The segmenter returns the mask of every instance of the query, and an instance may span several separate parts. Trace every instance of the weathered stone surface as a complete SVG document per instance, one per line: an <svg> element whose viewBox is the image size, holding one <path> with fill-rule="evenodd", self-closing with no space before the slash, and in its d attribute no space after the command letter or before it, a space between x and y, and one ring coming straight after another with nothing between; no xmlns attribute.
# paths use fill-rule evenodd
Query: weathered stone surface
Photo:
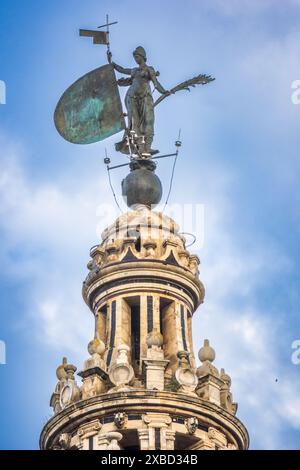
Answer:
<svg viewBox="0 0 300 470"><path fill-rule="evenodd" d="M185 240L175 222L164 214L151 211L145 207L141 207L120 217L102 234L102 242L91 250L91 259L88 264L89 272L83 288L83 296L95 316L95 334L88 346L90 357L85 361L83 370L79 374L82 378L82 384L79 388L74 379L74 367L64 363L58 369L58 383L50 401L56 414L46 425L41 436L41 448L102 449L111 450L140 448L146 450L183 448L192 450L243 449L248 448L248 435L246 429L235 416L236 408L230 389L231 380L224 370L219 371L213 364L215 352L206 339L199 353L202 364L197 368L193 349L192 334L192 316L204 297L204 289L199 277L199 258L189 253L185 245Z"/></svg>
<svg viewBox="0 0 300 470"><path fill-rule="evenodd" d="M134 389L124 392L104 393L96 397L79 401L76 405L71 405L53 417L45 426L42 432L40 444L43 449L52 448L58 444L59 437L67 428L69 433L76 433L78 427L98 419L101 426L101 436L111 431L116 431L116 426L114 422L114 416L116 410L124 412L130 417L122 430L123 440L119 442L122 449L122 442L126 442L126 435L131 436L130 431L142 429L138 442L130 441L132 445L142 446L143 437L149 443L149 426L153 429L160 424L175 437L176 445L176 435L189 435L184 420L191 418L198 418L199 427L191 437L190 445L185 448L196 449L196 445L203 449L216 447L214 443L208 435L209 428L221 429L227 440L227 448L246 449L249 443L247 431L243 425L237 418L220 406L196 396L178 392L138 390ZM102 421L106 416L111 416L111 422ZM152 409L159 410L153 414ZM201 439L206 442L201 444Z"/></svg>

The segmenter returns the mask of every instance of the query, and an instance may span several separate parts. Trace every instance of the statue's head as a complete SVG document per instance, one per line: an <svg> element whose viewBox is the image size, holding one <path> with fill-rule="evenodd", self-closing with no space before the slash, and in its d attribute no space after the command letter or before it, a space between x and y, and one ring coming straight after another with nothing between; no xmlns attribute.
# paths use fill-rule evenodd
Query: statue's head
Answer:
<svg viewBox="0 0 300 470"><path fill-rule="evenodd" d="M142 62L146 62L147 58L146 56L146 52L144 48L142 46L138 46L134 51L133 54L134 58L137 63L137 64L141 64Z"/></svg>

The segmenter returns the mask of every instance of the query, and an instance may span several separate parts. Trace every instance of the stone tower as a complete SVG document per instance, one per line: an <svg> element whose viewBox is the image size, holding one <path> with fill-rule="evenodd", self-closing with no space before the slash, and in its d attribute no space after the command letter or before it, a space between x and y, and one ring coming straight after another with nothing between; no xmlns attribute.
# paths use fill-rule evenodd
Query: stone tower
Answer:
<svg viewBox="0 0 300 470"><path fill-rule="evenodd" d="M204 288L199 278L199 258L187 251L185 241L175 221L162 213L151 209L151 203L157 203L161 196L160 183L154 172L153 159L149 168L149 158L136 158L130 173L123 183L123 192L130 200L131 210L121 216L103 232L101 242L91 250L87 277L83 284L83 297L95 317L95 333L88 346L89 357L78 374L83 382L74 379L77 368L64 358L56 373L58 381L50 403L55 414L47 423L41 433L40 449L97 449L188 450L248 449L248 431L236 417L237 404L233 402L230 376L214 366L215 353L207 339L199 352L201 365L197 368L193 347L192 330L192 317L204 298ZM155 194L155 201L151 201L151 194Z"/></svg>

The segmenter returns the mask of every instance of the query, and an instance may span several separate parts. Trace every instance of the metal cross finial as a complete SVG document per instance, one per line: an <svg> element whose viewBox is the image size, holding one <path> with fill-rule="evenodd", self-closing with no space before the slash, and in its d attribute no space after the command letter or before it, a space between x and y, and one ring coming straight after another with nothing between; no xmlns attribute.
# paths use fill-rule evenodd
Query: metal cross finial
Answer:
<svg viewBox="0 0 300 470"><path fill-rule="evenodd" d="M109 16L107 13L106 18L106 24L97 27L99 28L97 29L101 28L106 27L107 43L107 54L108 62L111 63L111 62L112 55L110 50L109 33L109 26L112 25L116 24L119 22L117 21L109 23Z"/></svg>
<svg viewBox="0 0 300 470"><path fill-rule="evenodd" d="M106 15L106 22L104 25L98 26L98 30L104 27L106 27L106 31L97 31L93 30L81 29L79 30L79 34L80 36L91 37L93 38L93 43L96 44L100 44L107 45L107 53L108 61L111 62L111 55L109 39L109 26L112 25L119 23L117 21L109 23L109 17L110 16Z"/></svg>
<svg viewBox="0 0 300 470"><path fill-rule="evenodd" d="M109 23L109 17L110 16L106 15L106 23L104 25L98 26L98 29L105 27L107 27L107 32L109 32L109 26L112 25L116 24L119 22L117 21Z"/></svg>

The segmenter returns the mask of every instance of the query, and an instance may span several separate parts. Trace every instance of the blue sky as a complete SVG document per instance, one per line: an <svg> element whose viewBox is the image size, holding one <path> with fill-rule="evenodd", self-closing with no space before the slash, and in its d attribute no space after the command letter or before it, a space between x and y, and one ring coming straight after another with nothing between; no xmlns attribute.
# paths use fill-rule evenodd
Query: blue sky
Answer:
<svg viewBox="0 0 300 470"><path fill-rule="evenodd" d="M105 225L97 210L101 203L113 203L102 161L105 147L115 163L122 163L122 156L113 153L113 144L119 136L88 146L75 146L61 139L53 125L53 111L62 92L81 75L105 63L105 50L78 36L78 29L102 24L107 12L120 23L112 29L111 44L114 60L124 66L132 66L132 51L138 44L146 47L149 63L160 71L160 80L166 89L199 73L209 73L217 78L213 84L169 97L157 110L155 146L164 152L172 151L178 128L182 129L183 147L178 161L170 204L205 204L204 245L196 248L201 260L201 278L206 287L206 300L194 316L194 344L196 352L207 336L216 350L216 366L225 368L232 378L232 390L239 407L238 414L249 430L252 448L300 448L300 367L291 363L292 341L300 339L299 250L299 189L300 105L292 104L292 81L300 79L300 0L233 0L139 1L53 0L49 2L1 0L0 8L0 77L7 85L6 105L0 105L0 294L1 308L0 339L6 343L7 365L1 365L0 449L33 449L38 447L39 432L51 413L48 403L56 382L55 369L64 354L80 368L87 355L86 346L93 333L92 315L81 299L81 284L86 274L89 248L99 240L99 232ZM160 162L158 173L166 189L170 176L170 162ZM116 190L125 172L119 170L112 175Z"/></svg>

